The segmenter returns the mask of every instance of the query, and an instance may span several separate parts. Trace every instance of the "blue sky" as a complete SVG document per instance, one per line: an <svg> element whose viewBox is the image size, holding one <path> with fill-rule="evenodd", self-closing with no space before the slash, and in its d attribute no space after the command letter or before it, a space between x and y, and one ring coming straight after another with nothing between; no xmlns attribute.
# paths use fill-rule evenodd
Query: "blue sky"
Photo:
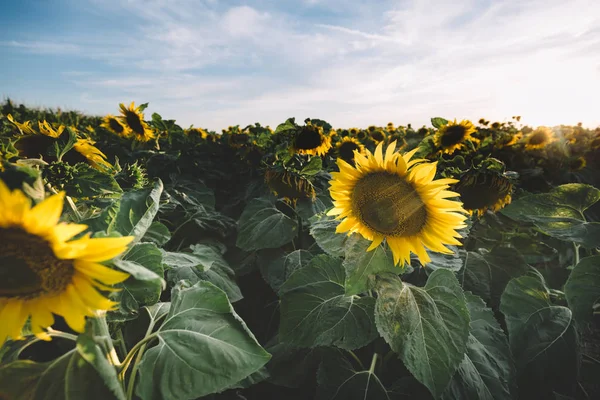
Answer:
<svg viewBox="0 0 600 400"><path fill-rule="evenodd" d="M506 120L518 114L529 125L583 124L594 127L600 125L600 0L380 0L265 0L243 1L196 0L23 0L6 2L0 15L0 95L30 105L68 108L96 114L116 113L120 102L150 102L148 113L158 112L165 118L176 119L184 128L192 124L216 130L232 125L259 122L273 126L294 115L299 121L307 117L325 119L337 127L395 124L427 125L430 117Z"/></svg>

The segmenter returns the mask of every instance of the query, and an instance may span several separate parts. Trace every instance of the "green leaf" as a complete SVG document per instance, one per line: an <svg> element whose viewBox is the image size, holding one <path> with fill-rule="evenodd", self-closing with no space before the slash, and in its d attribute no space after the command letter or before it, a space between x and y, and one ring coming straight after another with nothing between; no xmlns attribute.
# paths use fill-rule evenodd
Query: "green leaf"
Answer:
<svg viewBox="0 0 600 400"><path fill-rule="evenodd" d="M439 398L450 381L458 366L463 360L469 333L470 318L464 294L453 273L444 269L438 269L431 274L424 289L404 284L397 276L389 274L378 276L376 289L378 294L375 312L376 323L380 334L399 356L413 376L428 388L435 398Z"/></svg>
<svg viewBox="0 0 600 400"><path fill-rule="evenodd" d="M264 250L266 251L275 252L275 258L269 258L261 257L260 270L263 277L267 282L272 287L274 291L278 291L285 281L290 277L293 272L306 266L314 256L311 253L305 250L297 250L286 254L285 252L276 250Z"/></svg>
<svg viewBox="0 0 600 400"><path fill-rule="evenodd" d="M318 255L312 259L309 265L294 272L280 289L281 307L280 337L282 341L299 347L334 346L346 349L355 349L364 346L372 341L377 335L373 318L374 299L370 297L345 296L345 274L341 260L324 255Z"/></svg>
<svg viewBox="0 0 600 400"><path fill-rule="evenodd" d="M448 124L448 120L445 119L440 117L433 117L435 118L431 118L431 120L432 126L438 129Z"/></svg>
<svg viewBox="0 0 600 400"><path fill-rule="evenodd" d="M214 209L215 203L215 196L213 190L209 188L201 181L197 181L177 180L179 181L169 184L166 188L167 195L169 202L180 206L186 210L195 210L199 208L205 208Z"/></svg>
<svg viewBox="0 0 600 400"><path fill-rule="evenodd" d="M346 295L350 296L366 292L367 290L372 289L375 275L382 272L388 272L396 274L400 274L404 271L402 267L394 265L393 258L390 250L381 245L374 250L367 253L367 249L371 243L358 234L352 234L346 242L345 257L343 264L346 273L345 288Z"/></svg>
<svg viewBox="0 0 600 400"><path fill-rule="evenodd" d="M242 214L239 221L239 230L236 245L246 251L280 247L290 242L296 236L298 228L296 220L291 218L276 208L272 202L265 198L256 198L249 202Z"/></svg>
<svg viewBox="0 0 600 400"><path fill-rule="evenodd" d="M100 171L86 164L80 163L73 168L73 179L65 184L64 189L67 195L74 197L89 197L113 195L122 192L122 190L112 175Z"/></svg>
<svg viewBox="0 0 600 400"><path fill-rule="evenodd" d="M534 223L539 230L548 235L566 241L572 241L585 247L592 248L600 245L600 223L592 222L586 222L583 212L600 199L600 191L594 187L589 185L572 183L559 186L547 193L527 195L513 202L500 212L515 220Z"/></svg>
<svg viewBox="0 0 600 400"><path fill-rule="evenodd" d="M443 269L447 269L453 272L457 272L460 271L464 263L463 259L465 255L465 251L460 250L455 246L447 246L450 250L454 250L452 254L446 254L434 252L428 252L431 259L431 262L427 264L427 269L430 270ZM461 259L461 255L463 256Z"/></svg>
<svg viewBox="0 0 600 400"><path fill-rule="evenodd" d="M335 231L340 222L340 221L324 214L319 214L310 219L311 223L310 232L319 247L329 255L340 257L344 256L344 246L349 237L345 234L336 234Z"/></svg>
<svg viewBox="0 0 600 400"><path fill-rule="evenodd" d="M529 275L512 279L507 286L501 300L500 310L505 316L511 350L516 362L519 373L529 386L550 391L558 385L565 385L569 386L575 382L578 371L578 362L577 339L571 311L565 307L553 305L550 300L550 293L541 276L538 272L533 272ZM548 397L552 393L539 391L541 398Z"/></svg>
<svg viewBox="0 0 600 400"><path fill-rule="evenodd" d="M101 347L95 342L91 336L79 335L77 347L53 361L45 363L38 363L26 360L19 360L0 366L0 396L8 395L10 400L47 400L64 399L68 400L83 399L109 400L113 399L124 400L125 396L120 383L117 379L116 370L108 361Z"/></svg>
<svg viewBox="0 0 600 400"><path fill-rule="evenodd" d="M119 209L115 217L114 223L110 227L109 233L116 231L120 233L124 236L135 236L134 243L139 242L151 225L159 207L160 197L163 190L163 183L158 179L152 188L130 191L123 194L119 205Z"/></svg>
<svg viewBox="0 0 600 400"><path fill-rule="evenodd" d="M296 129L297 126L295 122L295 118L289 118L283 123L278 125L274 133L275 134L276 134L290 130Z"/></svg>
<svg viewBox="0 0 600 400"><path fill-rule="evenodd" d="M584 325L592 321L593 313L593 307L600 299L600 256L585 257L574 267L565 285L564 291L569 306L573 313L574 318L579 324Z"/></svg>
<svg viewBox="0 0 600 400"><path fill-rule="evenodd" d="M147 351L142 358L139 369L140 377L136 392L143 400L164 399L188 399L200 397L226 389L257 371L266 364L271 357L258 343L245 324L234 311L225 293L209 282L201 281L191 287L177 286L173 289L171 308L163 324L153 335L159 340L158 344Z"/></svg>
<svg viewBox="0 0 600 400"><path fill-rule="evenodd" d="M392 398L382 382L374 372L369 370L358 370L345 358L340 354L336 356L325 357L319 368L317 376L318 385L316 400L389 400Z"/></svg>
<svg viewBox="0 0 600 400"><path fill-rule="evenodd" d="M332 202L328 195L321 194L317 196L314 200L309 198L298 199L296 205L296 211L299 216L305 221L310 221L312 217L317 214L322 213L326 211L332 207Z"/></svg>
<svg viewBox="0 0 600 400"><path fill-rule="evenodd" d="M308 164L305 165L300 172L302 175L311 176L317 174L322 168L322 161L321 157L315 156L316 157L312 157Z"/></svg>
<svg viewBox="0 0 600 400"><path fill-rule="evenodd" d="M229 301L234 302L241 300L243 296L235 280L235 274L227 262L223 259L222 255L213 248L206 245L196 245L191 247L192 253L167 253L167 259L166 263L170 266L167 276L169 281L174 284L182 279L189 280L193 285L201 280L209 281L222 290L227 294ZM175 260L176 264L172 264Z"/></svg>
<svg viewBox="0 0 600 400"><path fill-rule="evenodd" d="M512 359L506 335L494 317L492 310L486 307L485 303L479 297L467 292L465 296L471 319L470 326L470 333L467 345L467 352L446 390L442 396L444 400L456 399L501 400L510 400L516 398L516 373L514 363Z"/></svg>
<svg viewBox="0 0 600 400"><path fill-rule="evenodd" d="M272 343L268 343L266 347L267 351L272 354L272 358L267 365L270 376L267 380L276 385L291 388L298 388L303 386L309 377L314 374L321 359L321 348L315 348L307 349L299 348L280 342L277 335Z"/></svg>
<svg viewBox="0 0 600 400"><path fill-rule="evenodd" d="M158 246L162 246L166 244L171 238L171 234L167 226L158 221L154 221L150 226L146 232L142 240L144 242L150 242L154 243Z"/></svg>
<svg viewBox="0 0 600 400"><path fill-rule="evenodd" d="M123 284L123 290L117 292L116 299L120 303L118 311L109 313L110 321L123 321L136 318L140 307L152 305L159 301L162 290L165 288L165 282L163 278L164 272L162 262L162 252L152 243L139 243L131 248L129 252L125 255L124 259L119 259L112 261L116 266L132 275Z"/></svg>
<svg viewBox="0 0 600 400"><path fill-rule="evenodd" d="M492 278L490 265L481 254L474 252L467 252L463 268L459 272L457 276L460 283L464 290L469 290L485 300L490 301L492 292L491 285Z"/></svg>

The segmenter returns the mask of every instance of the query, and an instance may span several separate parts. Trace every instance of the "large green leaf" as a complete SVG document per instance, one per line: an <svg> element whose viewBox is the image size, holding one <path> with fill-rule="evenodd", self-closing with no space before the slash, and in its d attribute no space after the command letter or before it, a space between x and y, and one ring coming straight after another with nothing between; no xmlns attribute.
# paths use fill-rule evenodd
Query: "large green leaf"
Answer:
<svg viewBox="0 0 600 400"><path fill-rule="evenodd" d="M342 354L335 354L337 355L325 357L319 368L317 376L318 385L316 400L389 400L393 398L379 378L372 370L357 370Z"/></svg>
<svg viewBox="0 0 600 400"><path fill-rule="evenodd" d="M235 384L260 369L270 359L270 355L260 346L245 324L234 311L225 293L209 282L200 281L191 287L177 286L173 289L171 307L161 327L153 334L160 342L145 353L140 364L140 378L135 392L144 400L161 399L192 399L221 391Z"/></svg>
<svg viewBox="0 0 600 400"><path fill-rule="evenodd" d="M298 230L297 221L280 211L269 199L263 198L257 198L249 202L242 214L239 221L239 230L236 245L241 248L248 251L255 250L280 247L290 242L296 235Z"/></svg>
<svg viewBox="0 0 600 400"><path fill-rule="evenodd" d="M290 253L286 253L278 249L276 250L264 250L259 257L260 263L260 270L263 277L275 291L279 291L281 286L291 275L295 271L306 266L313 257L312 253L305 250L297 250ZM273 253L270 257L266 257L262 254L266 252Z"/></svg>
<svg viewBox="0 0 600 400"><path fill-rule="evenodd" d="M138 243L130 249L123 259L118 259L113 261L116 266L132 275L123 283L123 290L116 293L116 300L119 301L119 310L109 313L111 321L123 321L136 318L140 307L155 304L159 299L162 291L165 287L165 282L163 278L164 273L162 261L162 253L154 243Z"/></svg>
<svg viewBox="0 0 600 400"><path fill-rule="evenodd" d="M314 376L317 367L321 360L322 348L298 348L285 343L280 342L277 335L272 341L266 345L266 350L273 355L267 366L270 376L267 380L275 385L293 388L298 388L304 386L308 378Z"/></svg>
<svg viewBox="0 0 600 400"><path fill-rule="evenodd" d="M320 248L327 253L333 256L337 256L339 257L344 256L344 246L349 237L345 234L336 234L335 231L340 222L340 221L324 214L319 214L314 216L310 219L311 223L310 233L313 237Z"/></svg>
<svg viewBox="0 0 600 400"><path fill-rule="evenodd" d="M110 364L101 347L87 334L81 334L78 339L76 348L48 363L38 363L27 360L19 360L0 366L0 397L15 400L50 400L63 399L67 400L88 399L109 400L113 399L124 400L125 396L121 384L117 379L117 373L115 367Z"/></svg>
<svg viewBox="0 0 600 400"><path fill-rule="evenodd" d="M504 399L509 400L515 398L516 384L516 373L514 363L512 359L506 335L496 320L493 313L479 297L467 292L465 295L471 319L470 326L470 333L467 345L467 352L443 395L443 400L456 399L500 400Z"/></svg>
<svg viewBox="0 0 600 400"><path fill-rule="evenodd" d="M146 232L142 240L144 242L150 242L154 243L158 246L162 246L168 242L171 238L171 234L167 226L158 221L154 221L150 226Z"/></svg>
<svg viewBox="0 0 600 400"><path fill-rule="evenodd" d="M573 183L559 186L547 193L524 196L503 209L502 213L517 221L524 221L533 223L545 234L562 240L575 242L589 248L597 247L600 243L600 223L592 222L586 222L584 211L600 199L600 191L592 186L583 184Z"/></svg>
<svg viewBox="0 0 600 400"><path fill-rule="evenodd" d="M189 280L193 285L201 280L209 281L222 290L227 294L229 301L234 302L241 300L243 296L235 280L235 273L220 253L210 246L204 245L195 245L190 247L193 253L166 253L170 264L173 260L177 260L179 264L171 264L167 274L168 280L173 284L181 280Z"/></svg>
<svg viewBox="0 0 600 400"><path fill-rule="evenodd" d="M373 312L375 300L370 297L346 296L344 283L346 278L341 259L333 258L326 255L320 255L313 258L309 265L294 272L280 289L281 307L280 340L299 347L334 346L346 349L355 349L370 343L377 335L374 320Z"/></svg>
<svg viewBox="0 0 600 400"><path fill-rule="evenodd" d="M374 279L375 275L382 272L389 272L399 274L403 272L403 267L394 265L391 251L383 246L379 246L373 251L367 252L367 249L372 243L358 234L353 234L347 239L345 250L345 258L343 264L346 274L345 286L347 295L351 296L365 292L373 287Z"/></svg>
<svg viewBox="0 0 600 400"><path fill-rule="evenodd" d="M457 246L447 246L454 252L451 254L446 254L434 252L429 252L431 262L426 265L428 271L434 270L442 268L447 269L453 272L458 272L462 268L464 263L465 253L463 250L459 250Z"/></svg>
<svg viewBox="0 0 600 400"><path fill-rule="evenodd" d="M152 188L131 191L124 193L119 202L119 207L114 219L108 228L109 233L116 231L120 233L124 236L135 236L134 243L139 242L151 225L158 211L161 194L163 190L163 183L158 179Z"/></svg>
<svg viewBox="0 0 600 400"><path fill-rule="evenodd" d="M375 313L377 327L381 335L402 360L413 376L427 387L435 398L440 397L464 357L469 331L469 312L463 291L453 273L444 269L438 269L431 274L424 289L403 283L396 275L386 274L378 277L376 288L378 295Z"/></svg>
<svg viewBox="0 0 600 400"><path fill-rule="evenodd" d="M458 276L459 281L463 289L471 291L485 300L490 301L492 292L491 285L492 278L490 265L481 254L474 252L467 252L465 259L463 268L459 271Z"/></svg>
<svg viewBox="0 0 600 400"><path fill-rule="evenodd" d="M564 290L567 301L575 319L579 324L583 324L591 322L593 314L593 306L600 301L600 256L594 256L583 258L574 268L567 281Z"/></svg>
<svg viewBox="0 0 600 400"><path fill-rule="evenodd" d="M577 336L575 331L571 310L562 306L553 305L550 300L550 293L540 274L535 271L528 275L512 279L507 286L501 300L500 310L505 316L508 330L510 346L521 378L519 386L526 384L532 387L540 386L544 391L539 392L541 397L548 396L547 392L556 389L564 393L564 388L572 386L576 381L578 366Z"/></svg>

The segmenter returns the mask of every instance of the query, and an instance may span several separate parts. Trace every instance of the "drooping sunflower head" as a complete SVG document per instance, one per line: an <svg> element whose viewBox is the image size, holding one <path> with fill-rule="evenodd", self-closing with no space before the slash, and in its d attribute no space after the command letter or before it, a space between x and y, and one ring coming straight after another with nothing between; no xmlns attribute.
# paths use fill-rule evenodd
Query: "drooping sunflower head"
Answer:
<svg viewBox="0 0 600 400"><path fill-rule="evenodd" d="M105 154L101 152L98 148L94 146L95 142L90 139L83 139L79 138L73 147L73 150L83 157L88 164L92 167L99 170L103 170L112 169L112 165L107 161Z"/></svg>
<svg viewBox="0 0 600 400"><path fill-rule="evenodd" d="M475 127L469 120L463 120L459 123L454 120L441 127L435 135L434 139L436 146L440 148L445 154L453 154L458 149L464 146L465 141L471 139L471 135L477 131Z"/></svg>
<svg viewBox="0 0 600 400"><path fill-rule="evenodd" d="M367 150L366 155L356 154L354 167L339 158L337 162L340 171L332 173L330 193L334 201L334 208L327 213L342 220L335 232L360 233L365 239L373 241L368 251L375 249L385 239L392 252L396 264L410 261L410 252L415 253L423 265L431 260L425 248L448 254L453 253L444 245L461 245L456 238L460 237L456 230L465 227L465 211L458 201L448 200L459 195L448 190L449 184L456 183L455 179L434 179L436 172L436 163L425 162L419 159L411 160L417 149L403 155L395 152L396 143L392 142L383 155L383 144L379 144L373 154Z"/></svg>
<svg viewBox="0 0 600 400"><path fill-rule="evenodd" d="M549 127L541 126L533 131L526 137L525 142L525 150L533 150L542 149L551 143L557 140L553 132Z"/></svg>
<svg viewBox="0 0 600 400"><path fill-rule="evenodd" d="M393 123L392 122L388 122L386 126L386 130L391 133L392 132L396 129Z"/></svg>
<svg viewBox="0 0 600 400"><path fill-rule="evenodd" d="M11 114L7 114L7 119L14 125L15 125L22 134L31 134L35 133L35 132L31 126L31 121L25 121L24 123L20 123L15 120Z"/></svg>
<svg viewBox="0 0 600 400"><path fill-rule="evenodd" d="M293 142L293 151L299 154L315 155L322 156L326 154L331 147L331 138L323 133L323 128L309 123L301 127L294 133Z"/></svg>
<svg viewBox="0 0 600 400"><path fill-rule="evenodd" d="M122 102L120 105L121 116L119 117L120 123L130 130L130 136L136 140L142 142L146 142L155 138L155 133L148 125L145 121L143 112L140 111L140 107L135 107L134 102L132 102L128 108Z"/></svg>
<svg viewBox="0 0 600 400"><path fill-rule="evenodd" d="M112 115L109 114L104 117L100 126L122 137L129 137L131 133L130 129L126 125L122 124L120 120Z"/></svg>
<svg viewBox="0 0 600 400"><path fill-rule="evenodd" d="M184 132L187 136L194 137L198 137L202 139L207 139L208 135L207 131L201 128L197 128L193 127L192 128L184 130Z"/></svg>
<svg viewBox="0 0 600 400"><path fill-rule="evenodd" d="M579 171L585 168L587 164L586 158L582 156L578 157L576 157L569 160L569 169L572 173L573 172Z"/></svg>
<svg viewBox="0 0 600 400"><path fill-rule="evenodd" d="M239 129L234 129L229 131L228 135L228 143L230 147L236 148L240 148L249 144L250 142L250 136L248 130L243 130Z"/></svg>
<svg viewBox="0 0 600 400"><path fill-rule="evenodd" d="M116 304L103 296L99 291L112 291L111 285L124 281L129 275L109 268L99 263L121 254L133 238L92 238L85 236L76 240L70 239L87 229L86 225L58 223L63 207L64 194L58 194L50 197L33 207L27 197L19 190L12 191L0 180L0 321L0 345L9 337L16 339L21 338L21 330L29 318L32 333L46 339L44 330L54 324L54 314L62 316L73 330L83 333L86 316L93 316L96 311L113 309Z"/></svg>
<svg viewBox="0 0 600 400"><path fill-rule="evenodd" d="M315 199L316 193L313 185L308 179L291 171L282 169L270 168L265 173L265 182L276 196L284 197L288 203L294 204L299 199Z"/></svg>
<svg viewBox="0 0 600 400"><path fill-rule="evenodd" d="M512 133L507 133L499 137L496 141L495 145L499 148L509 147L513 146L519 142L523 137L523 133L522 132L518 132L514 134Z"/></svg>
<svg viewBox="0 0 600 400"><path fill-rule="evenodd" d="M56 129L49 123L45 120L42 122L38 121L38 125L40 133L47 136L54 138L58 138L62 133L64 131L65 127L64 125L59 125Z"/></svg>
<svg viewBox="0 0 600 400"><path fill-rule="evenodd" d="M337 153L337 157L340 158L350 164L354 166L354 152L357 151L363 155L365 149L363 145L356 139L351 137L344 137L336 146Z"/></svg>
<svg viewBox="0 0 600 400"><path fill-rule="evenodd" d="M488 169L481 169L479 170L472 170L464 174L456 185L453 186L453 190L459 193L465 209L471 214L481 216L488 210L495 212L501 209L511 202L512 197L513 185L510 180L502 173Z"/></svg>
<svg viewBox="0 0 600 400"><path fill-rule="evenodd" d="M376 129L374 130L368 130L369 134L369 136L374 143L375 141L375 145L385 141L387 137L387 136L386 132L382 129Z"/></svg>

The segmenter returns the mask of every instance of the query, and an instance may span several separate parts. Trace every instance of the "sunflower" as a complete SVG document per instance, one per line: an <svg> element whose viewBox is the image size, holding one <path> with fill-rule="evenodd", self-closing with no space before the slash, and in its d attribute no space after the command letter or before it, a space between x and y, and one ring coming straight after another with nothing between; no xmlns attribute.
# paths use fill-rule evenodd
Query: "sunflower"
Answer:
<svg viewBox="0 0 600 400"><path fill-rule="evenodd" d="M108 114L103 118L103 122L100 126L122 137L129 137L131 133L129 129L125 125L121 123L119 119L118 119L112 115Z"/></svg>
<svg viewBox="0 0 600 400"><path fill-rule="evenodd" d="M38 125L40 132L41 133L46 136L53 138L58 138L63 132L65 128L65 126L64 125L60 125L57 129L54 129L51 124L49 124L45 119L42 123L38 121Z"/></svg>
<svg viewBox="0 0 600 400"><path fill-rule="evenodd" d="M137 141L146 142L154 138L155 134L151 128L147 124L144 120L144 114L138 109L140 108L135 106L133 101L128 108L122 103L120 105L120 111L122 116L118 117L122 124L129 129L130 133Z"/></svg>
<svg viewBox="0 0 600 400"><path fill-rule="evenodd" d="M525 150L534 150L541 149L553 142L557 140L557 139L550 128L542 126L533 131L526 137L525 146Z"/></svg>
<svg viewBox="0 0 600 400"><path fill-rule="evenodd" d="M14 120L14 119L11 114L7 114L7 119L19 129L22 134L31 134L36 133L31 126L31 121L25 121L24 123L20 123Z"/></svg>
<svg viewBox="0 0 600 400"><path fill-rule="evenodd" d="M374 144L378 144L381 142L385 141L387 136L385 132L381 129L378 128L373 130L368 130L370 138L376 143Z"/></svg>
<svg viewBox="0 0 600 400"><path fill-rule="evenodd" d="M314 155L322 156L326 154L331 147L331 138L323 133L323 128L316 125L308 124L301 127L295 132L292 147L293 151L299 154Z"/></svg>
<svg viewBox="0 0 600 400"><path fill-rule="evenodd" d="M90 139L78 139L76 143L74 144L73 149L82 156L83 156L89 165L94 168L100 170L111 169L112 165L106 160L106 155L100 151L97 147L94 146L95 142Z"/></svg>
<svg viewBox="0 0 600 400"><path fill-rule="evenodd" d="M192 128L185 130L184 133L189 136L196 136L201 138L202 139L206 139L208 136L208 132L205 130L201 128Z"/></svg>
<svg viewBox="0 0 600 400"><path fill-rule="evenodd" d="M351 128L349 129L348 130L348 135L355 137L357 137L361 131L359 128Z"/></svg>
<svg viewBox="0 0 600 400"><path fill-rule="evenodd" d="M587 164L586 158L582 156L571 159L569 162L569 170L572 172L579 171L585 168Z"/></svg>
<svg viewBox="0 0 600 400"><path fill-rule="evenodd" d="M250 142L250 135L248 130L242 130L238 128L236 129L231 129L226 133L228 141L229 146L233 148L241 148L248 145Z"/></svg>
<svg viewBox="0 0 600 400"><path fill-rule="evenodd" d="M522 132L519 132L515 134L507 134L499 138L496 143L497 147L502 148L506 147L510 147L514 145L518 142L523 138L523 136Z"/></svg>
<svg viewBox="0 0 600 400"><path fill-rule="evenodd" d="M385 239L393 254L395 264L409 262L411 251L416 254L423 265L431 260L425 248L448 254L453 252L443 245L461 245L457 238L461 236L455 230L465 227L465 211L459 201L447 200L459 195L446 189L457 180L448 178L435 180L436 163L418 163L424 161L419 159L411 160L417 149L403 155L395 152L396 142L388 146L384 156L382 143L377 146L374 154L367 150L365 155L355 154L356 168L338 158L337 162L340 172L333 172L330 191L335 207L327 213L343 220L336 229L336 233L346 232L350 233L357 232L372 243L367 252L375 249Z"/></svg>
<svg viewBox="0 0 600 400"><path fill-rule="evenodd" d="M126 280L129 275L98 264L122 253L133 238L129 237L115 238L91 238L87 235L77 240L69 240L86 229L86 225L58 223L63 207L64 193L53 195L32 208L28 198L19 190L12 191L0 180L0 321L0 345L9 337L16 339L21 338L21 330L30 317L30 331L42 338L46 338L44 330L55 322L52 314L61 315L74 331L84 332L85 316L93 316L96 310L111 310L117 305L103 296L99 291L115 291L109 286Z"/></svg>
<svg viewBox="0 0 600 400"><path fill-rule="evenodd" d="M447 124L441 127L435 135L434 139L436 146L442 149L443 152L447 154L453 154L458 149L464 146L464 142L467 140L472 140L471 135L477 131L475 127L469 120L463 120L458 124L455 119L453 122L451 121Z"/></svg>
<svg viewBox="0 0 600 400"><path fill-rule="evenodd" d="M386 126L387 131L391 133L392 132L396 130L396 129L393 123L392 122L388 122Z"/></svg>
<svg viewBox="0 0 600 400"><path fill-rule="evenodd" d="M351 137L344 137L336 146L337 152L337 156L348 163L354 166L354 152L357 151L361 154L363 154L365 150L364 146L356 139Z"/></svg>
<svg viewBox="0 0 600 400"><path fill-rule="evenodd" d="M271 190L275 195L283 197L290 203L295 204L296 200L306 198L314 200L316 196L316 193L314 187L310 181L304 177L287 170L278 170L274 168L269 168L265 174L265 181Z"/></svg>
<svg viewBox="0 0 600 400"><path fill-rule="evenodd" d="M486 210L498 211L511 202L511 197L513 186L510 180L501 173L487 170L473 170L463 175L457 184L453 186L453 190L459 193L465 209L471 214L475 214L479 216L483 215Z"/></svg>

